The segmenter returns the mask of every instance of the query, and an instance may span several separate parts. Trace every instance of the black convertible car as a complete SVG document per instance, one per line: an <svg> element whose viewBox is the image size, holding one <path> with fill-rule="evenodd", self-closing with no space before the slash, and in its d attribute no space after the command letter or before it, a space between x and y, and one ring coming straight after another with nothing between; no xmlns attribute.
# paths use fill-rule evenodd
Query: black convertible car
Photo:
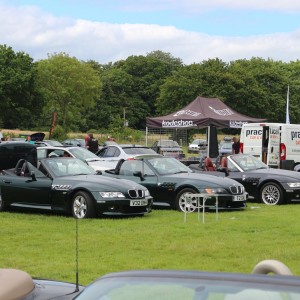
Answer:
<svg viewBox="0 0 300 300"><path fill-rule="evenodd" d="M230 155L227 157L223 157L220 166L219 171L227 173L228 177L233 179L243 184L250 197L268 205L274 205L288 203L293 200L300 200L300 175L298 172L280 169L269 168L268 166L253 156L246 154L237 154L235 155ZM203 168L197 164L188 166L193 170L203 172ZM218 175L223 174L217 171L210 174Z"/></svg>
<svg viewBox="0 0 300 300"><path fill-rule="evenodd" d="M85 288L75 299L78 300L84 300L97 299L101 300L126 299L136 299L143 300L154 299L167 300L171 299L179 300L183 299L188 300L210 300L214 299L223 300L286 300L284 299L294 300L299 299L300 293L299 276L293 276L289 268L278 260L266 260L258 263L254 268L251 274L245 274L218 272L210 272L175 270L149 270L127 271L107 274L99 278ZM273 273L273 276L268 276L269 273Z"/></svg>
<svg viewBox="0 0 300 300"><path fill-rule="evenodd" d="M179 270L142 270L126 271L107 274L97 279L86 287L75 284L50 280L32 279L29 274L20 270L10 269L0 269L0 299L44 300L48 299L65 300L88 300L95 299L99 300L134 299L144 300L153 299L170 300L168 299L203 300L215 299L222 300L246 300L250 299L265 300L295 300L300 298L300 291L299 276L294 276L289 268L278 260L265 260L258 263L253 269L251 274L232 273ZM273 276L266 274L273 273Z"/></svg>
<svg viewBox="0 0 300 300"><path fill-rule="evenodd" d="M150 192L153 197L154 204L161 205L167 205L180 211L194 212L197 208L197 199L188 197L185 197L189 194L221 194L218 198L218 207L221 209L240 209L246 207L247 194L242 184L228 178L219 178L215 176L211 176L206 174L200 174L192 172L189 168L175 158L161 156L161 155L136 156L134 159L126 160L120 160L116 168L112 170L106 170L103 175L116 178L124 178L132 180L146 187ZM216 202L213 197L206 203L207 207L212 209L216 207Z"/></svg>
<svg viewBox="0 0 300 300"><path fill-rule="evenodd" d="M38 169L26 160L22 159L19 161L14 169L2 170L0 177L0 212L8 208L35 209L69 213L78 218L93 217L97 215L120 215L124 216L137 215L143 215L151 212L152 199L147 188L131 181L109 178L96 174L94 170L85 163L78 159L72 158L49 158L41 160Z"/></svg>

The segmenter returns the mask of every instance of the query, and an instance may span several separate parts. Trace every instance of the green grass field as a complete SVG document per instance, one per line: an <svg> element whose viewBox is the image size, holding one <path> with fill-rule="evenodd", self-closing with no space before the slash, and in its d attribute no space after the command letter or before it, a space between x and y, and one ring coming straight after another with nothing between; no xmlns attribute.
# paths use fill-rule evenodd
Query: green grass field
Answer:
<svg viewBox="0 0 300 300"><path fill-rule="evenodd" d="M299 228L300 205L294 204L290 205L270 207L254 203L249 203L246 211L220 212L218 223L214 212L206 213L205 224L198 221L197 213L188 214L186 224L183 213L170 210L155 210L145 217L104 219L99 218L78 221L79 251L79 280L81 284L88 284L96 278L109 272L136 269L186 269L250 273L255 264L264 259L278 259L287 264L295 275L300 275L299 255L300 251ZM1 237L1 245L0 258L2 268L18 268L29 272L32 276L74 282L75 278L76 255L76 221L71 217L43 214L8 212L3 212L0 219Z"/></svg>

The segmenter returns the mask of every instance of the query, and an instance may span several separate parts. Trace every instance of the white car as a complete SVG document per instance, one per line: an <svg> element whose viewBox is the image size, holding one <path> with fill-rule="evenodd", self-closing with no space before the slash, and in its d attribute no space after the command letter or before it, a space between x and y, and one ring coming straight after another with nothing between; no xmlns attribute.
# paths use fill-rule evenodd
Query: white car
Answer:
<svg viewBox="0 0 300 300"><path fill-rule="evenodd" d="M201 150L205 150L207 147L207 141L203 139L195 139L190 145L189 143L188 149L188 153L198 153L200 149Z"/></svg>
<svg viewBox="0 0 300 300"><path fill-rule="evenodd" d="M128 144L119 145L117 144L112 144L104 147L99 150L96 154L106 167L110 167L108 168L111 169L115 168L119 160L122 159L126 160L132 158L136 156L145 155L150 155L157 154L154 150L145 146L140 145Z"/></svg>
<svg viewBox="0 0 300 300"><path fill-rule="evenodd" d="M90 151L82 147L61 147L47 146L45 147L38 147L37 150L38 156L38 160L49 157L61 157L65 156L78 158L79 159L85 162L90 166L96 171L103 171L111 168L104 163L106 162L101 161L99 157Z"/></svg>

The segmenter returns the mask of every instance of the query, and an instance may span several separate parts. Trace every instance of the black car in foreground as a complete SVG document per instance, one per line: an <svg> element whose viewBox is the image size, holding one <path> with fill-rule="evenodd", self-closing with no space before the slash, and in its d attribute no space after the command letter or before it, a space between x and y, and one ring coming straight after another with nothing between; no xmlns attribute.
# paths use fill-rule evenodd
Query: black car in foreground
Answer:
<svg viewBox="0 0 300 300"><path fill-rule="evenodd" d="M21 158L14 169L3 170L0 176L0 211L10 208L27 209L32 209L61 212L71 214L76 218L94 217L98 215L117 215L121 216L142 215L149 213L151 211L152 199L147 189L143 186L128 180L119 180L102 176L98 174L90 167L79 159L62 157L64 158L49 158L41 160L38 169L29 162Z"/></svg>
<svg viewBox="0 0 300 300"><path fill-rule="evenodd" d="M166 157L159 155L148 155L146 156L137 156L133 159L127 160L120 160L116 168L112 170L103 171L103 175L115 178L129 179L138 183L146 187L150 192L153 197L154 204L159 205L167 205L180 211L194 212L197 208L197 199L185 196L198 193L213 194L221 194L218 198L218 205L219 209L240 209L246 207L247 194L242 184L228 178L212 176L205 174L194 173L192 170L176 159L171 157ZM215 209L217 204L213 197L205 203L208 208Z"/></svg>
<svg viewBox="0 0 300 300"><path fill-rule="evenodd" d="M212 299L225 300L287 300L298 300L300 296L300 285L299 276L294 276L287 266L277 260L265 260L260 262L255 266L250 274L180 270L135 270L107 274L97 279L86 287L59 281L32 279L29 274L20 270L10 269L0 269L0 299L9 300L51 300L69 300L73 299L80 300L117 300L121 299L126 300L138 299L143 300L155 299L166 300L197 300L208 300ZM272 273L273 275L266 275Z"/></svg>
<svg viewBox="0 0 300 300"><path fill-rule="evenodd" d="M298 172L281 169L277 169L271 168L253 156L246 154L236 154L223 157L219 171L227 173L228 177L237 181L243 184L250 197L268 205L274 205L288 203L294 200L300 200L300 175ZM191 169L203 172L202 166L197 165L189 165ZM218 175L223 173L217 172L212 172L210 174ZM210 173L209 171L206 174Z"/></svg>
<svg viewBox="0 0 300 300"><path fill-rule="evenodd" d="M134 299L145 300L151 299L170 300L217 300L283 300L288 299L293 300L300 299L300 285L298 276L293 276L288 267L276 260L266 260L257 264L254 268L251 274L245 274L218 272L211 272L175 270L150 270L128 271L107 274L99 278L85 288L75 299L78 300L92 300L90 299L113 300L119 299L128 300ZM271 276L267 273L273 273L276 275Z"/></svg>

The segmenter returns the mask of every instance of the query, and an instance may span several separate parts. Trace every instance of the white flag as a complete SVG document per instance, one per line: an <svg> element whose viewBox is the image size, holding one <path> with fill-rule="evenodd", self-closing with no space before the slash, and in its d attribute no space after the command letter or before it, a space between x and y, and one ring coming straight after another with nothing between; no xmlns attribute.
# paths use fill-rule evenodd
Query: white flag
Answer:
<svg viewBox="0 0 300 300"><path fill-rule="evenodd" d="M287 96L286 111L286 124L290 124L289 111L289 86L288 84Z"/></svg>

